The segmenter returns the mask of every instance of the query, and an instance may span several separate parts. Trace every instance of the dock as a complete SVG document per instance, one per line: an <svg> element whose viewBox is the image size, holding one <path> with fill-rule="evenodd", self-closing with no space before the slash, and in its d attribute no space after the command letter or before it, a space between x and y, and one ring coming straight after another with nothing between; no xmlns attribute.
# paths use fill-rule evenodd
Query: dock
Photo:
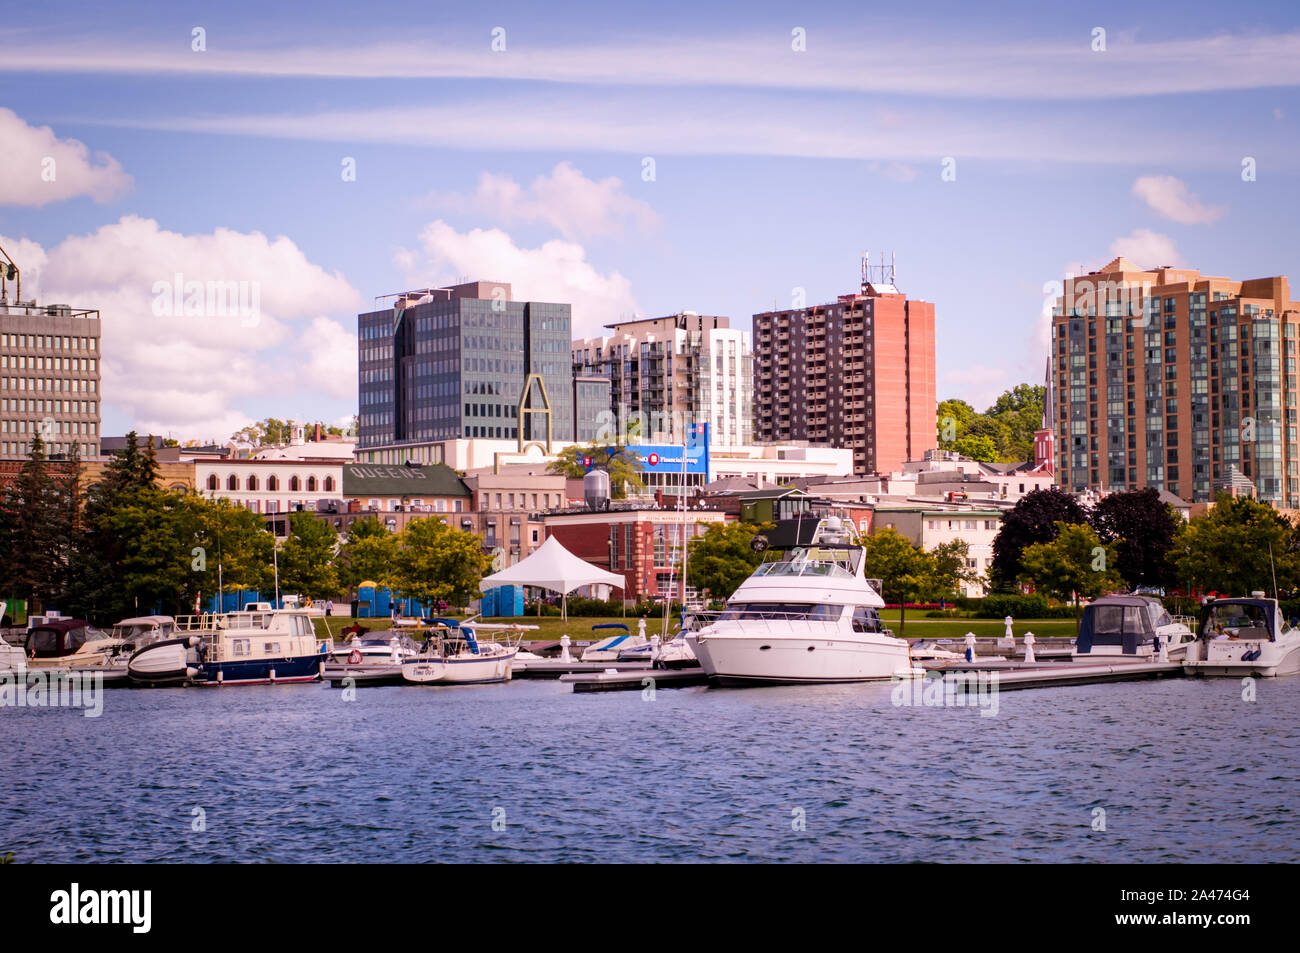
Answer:
<svg viewBox="0 0 1300 953"><path fill-rule="evenodd" d="M566 675L603 673L612 668L620 672L645 673L652 671L652 663L648 661L620 662L584 662L577 660L544 659L540 660L516 660L512 666L513 678L561 678Z"/></svg>
<svg viewBox="0 0 1300 953"><path fill-rule="evenodd" d="M1044 687L1067 686L1173 677L1184 677L1187 673L1180 661L1163 662L1114 660L1105 662L1055 662L1026 664L1022 659L978 659L974 662L957 661L927 662L921 664L927 675L933 672L946 676L950 674L985 673L996 674L996 683L999 691Z"/></svg>
<svg viewBox="0 0 1300 953"><path fill-rule="evenodd" d="M559 676L560 681L571 685L574 693L583 693L642 690L652 685L655 689L664 688L681 688L708 684L710 678L699 666L682 669L655 670L646 666L634 671L603 671L588 673L570 673Z"/></svg>
<svg viewBox="0 0 1300 953"><path fill-rule="evenodd" d="M402 666L385 662L377 664L325 664L323 678L334 688L391 685L403 683ZM344 684L350 680L350 685Z"/></svg>

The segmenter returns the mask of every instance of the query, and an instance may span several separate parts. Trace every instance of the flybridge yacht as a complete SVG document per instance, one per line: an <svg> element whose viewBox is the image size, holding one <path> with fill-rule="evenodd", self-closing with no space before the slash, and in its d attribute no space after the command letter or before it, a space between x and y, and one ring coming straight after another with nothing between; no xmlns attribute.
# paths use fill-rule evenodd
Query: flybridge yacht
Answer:
<svg viewBox="0 0 1300 953"><path fill-rule="evenodd" d="M1278 602L1264 597L1264 592L1254 592L1251 598L1212 599L1202 607L1198 640L1188 652L1183 668L1190 674L1228 676L1279 676L1300 674L1300 629L1284 623Z"/></svg>
<svg viewBox="0 0 1300 953"><path fill-rule="evenodd" d="M851 524L830 516L818 522L810 544L793 548L785 561L763 563L737 590L720 613L695 613L685 638L704 670L722 684L853 682L911 674L908 642L894 637L880 622L879 610L885 603L864 576L864 551Z"/></svg>

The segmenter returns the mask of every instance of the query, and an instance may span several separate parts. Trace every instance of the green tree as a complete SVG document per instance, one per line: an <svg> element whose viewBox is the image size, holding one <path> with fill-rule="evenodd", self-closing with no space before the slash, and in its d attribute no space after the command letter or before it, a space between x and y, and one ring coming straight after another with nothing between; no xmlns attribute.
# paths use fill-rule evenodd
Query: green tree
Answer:
<svg viewBox="0 0 1300 953"><path fill-rule="evenodd" d="M968 434L955 441L952 448L957 452L970 459L982 462L996 462L999 455L997 445L992 437L980 435Z"/></svg>
<svg viewBox="0 0 1300 953"><path fill-rule="evenodd" d="M965 540L955 539L938 545L928 553L931 563L932 591L928 599L943 598L959 595L963 586L977 580L978 574L968 567L969 545Z"/></svg>
<svg viewBox="0 0 1300 953"><path fill-rule="evenodd" d="M687 583L699 590L707 590L712 600L728 599L762 561L762 554L753 550L752 541L756 535L772 524L757 525L741 522L707 524L704 533L688 540Z"/></svg>
<svg viewBox="0 0 1300 953"><path fill-rule="evenodd" d="M1151 487L1124 492L1112 493L1101 500L1093 510L1091 523L1103 543L1115 543L1119 559L1118 570L1130 587L1164 587L1174 582L1173 568L1167 558L1183 522L1175 510L1161 501L1159 492Z"/></svg>
<svg viewBox="0 0 1300 953"><path fill-rule="evenodd" d="M289 536L280 547L278 558L281 593L298 593L310 598L332 598L340 593L339 575L334 563L339 538L329 523L307 512L296 512L291 515Z"/></svg>
<svg viewBox="0 0 1300 953"><path fill-rule="evenodd" d="M1034 456L1033 434L1041 425L1045 387L1021 384L999 396L992 406L982 413L978 413L965 401L951 399L941 402L938 407L939 447L954 450L978 460L1009 462L1032 460ZM966 446L982 454L987 450L985 439L993 443L995 456L972 456L961 444L963 439L983 438Z"/></svg>
<svg viewBox="0 0 1300 953"><path fill-rule="evenodd" d="M900 636L905 632L906 602L916 602L929 597L935 584L936 573L932 556L890 527L883 527L872 533L865 541L864 569L866 577L880 579L882 583L882 598L888 603L898 603L900 607Z"/></svg>
<svg viewBox="0 0 1300 953"><path fill-rule="evenodd" d="M340 553L339 566L341 583L353 590L363 581L371 580L388 587L398 549L397 537L392 533L374 516L368 516L353 522L349 528L347 540Z"/></svg>
<svg viewBox="0 0 1300 953"><path fill-rule="evenodd" d="M397 535L398 547L390 576L392 589L400 596L427 604L443 600L454 606L463 606L479 595L479 583L491 566L491 557L483 552L483 539L476 534L450 527L437 517L414 519Z"/></svg>
<svg viewBox="0 0 1300 953"><path fill-rule="evenodd" d="M993 546L993 557L990 569L991 584L996 587L1005 588L1012 586L1021 575L1023 550L1034 543L1049 542L1056 538L1059 523L1087 523L1087 514L1073 496L1056 487L1043 490L1034 490L1024 496L1004 516Z"/></svg>
<svg viewBox="0 0 1300 953"><path fill-rule="evenodd" d="M1116 569L1117 557L1115 544L1103 545L1090 525L1058 522L1056 539L1030 545L1023 551L1021 578L1032 583L1037 589L1066 602L1073 598L1077 618L1080 598L1091 598L1123 588L1125 582Z"/></svg>
<svg viewBox="0 0 1300 953"><path fill-rule="evenodd" d="M1175 568L1178 581L1203 592L1215 591L1236 595L1244 595L1257 590L1273 593L1275 575L1278 590L1290 590L1300 586L1300 555L1297 551L1297 532L1290 522L1270 506L1248 498L1222 494L1206 514L1194 518L1183 527L1170 549L1168 558Z"/></svg>
<svg viewBox="0 0 1300 953"><path fill-rule="evenodd" d="M46 604L57 599L61 595L68 580L68 562L72 546L72 526L60 492L61 483L46 456L41 436L36 435L17 478L6 494L4 507L8 512L8 538L5 542L4 585L7 590L28 600L30 612L40 612Z"/></svg>
<svg viewBox="0 0 1300 953"><path fill-rule="evenodd" d="M591 469L603 469L609 472L612 497L616 499L626 498L630 489L644 489L637 457L624 445L602 446L593 444L586 447L572 446L564 450L548 465L547 473L562 474L570 478L582 478L590 469L583 464L584 458L590 458L592 463Z"/></svg>

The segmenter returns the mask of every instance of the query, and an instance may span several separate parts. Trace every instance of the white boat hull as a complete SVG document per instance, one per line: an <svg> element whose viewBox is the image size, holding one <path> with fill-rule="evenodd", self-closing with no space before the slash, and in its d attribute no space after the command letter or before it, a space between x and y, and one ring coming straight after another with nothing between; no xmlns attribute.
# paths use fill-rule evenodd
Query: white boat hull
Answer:
<svg viewBox="0 0 1300 953"><path fill-rule="evenodd" d="M511 681L516 650L503 653L479 656L471 655L423 660L417 659L405 660L402 665L403 680L415 683L469 684Z"/></svg>
<svg viewBox="0 0 1300 953"><path fill-rule="evenodd" d="M755 635L710 634L706 631L687 636L687 641L704 670L722 684L777 683L819 683L850 682L889 679L897 673L908 673L911 666L907 644L887 636L862 635L856 639L812 634L804 638Z"/></svg>
<svg viewBox="0 0 1300 953"><path fill-rule="evenodd" d="M1266 677L1289 676L1300 674L1300 643L1281 645L1274 643L1256 643L1220 645L1210 641L1208 651L1208 658L1184 661L1184 668L1189 674L1211 677L1244 677L1253 676ZM1258 659L1244 660L1240 656L1253 652L1252 646L1261 651Z"/></svg>

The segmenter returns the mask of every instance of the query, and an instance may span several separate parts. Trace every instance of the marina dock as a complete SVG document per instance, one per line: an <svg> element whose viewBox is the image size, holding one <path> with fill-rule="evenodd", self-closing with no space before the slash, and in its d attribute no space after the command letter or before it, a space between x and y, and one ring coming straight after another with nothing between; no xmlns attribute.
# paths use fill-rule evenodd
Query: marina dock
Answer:
<svg viewBox="0 0 1300 953"><path fill-rule="evenodd" d="M927 674L937 672L943 675L970 673L996 673L998 691L1058 686L1065 686L1186 676L1186 670L1181 662L1124 661L1113 657L1105 662L1026 663L1021 659L982 659L977 658L975 662L955 661L929 662L921 663Z"/></svg>
<svg viewBox="0 0 1300 953"><path fill-rule="evenodd" d="M542 660L515 660L512 669L514 678L558 678L571 674L590 674L603 673L611 669L616 669L620 672L639 673L647 673L652 671L652 663L648 661L620 662L584 662L576 660L544 659Z"/></svg>
<svg viewBox="0 0 1300 953"><path fill-rule="evenodd" d="M661 688L680 688L708 684L709 676L699 667L670 670L653 670L646 665L637 670L603 671L588 673L572 673L559 676L560 681L571 685L574 693L584 693L641 690L648 687Z"/></svg>
<svg viewBox="0 0 1300 953"><path fill-rule="evenodd" d="M324 666L323 678L334 688L349 687L348 682L354 687L401 684L403 680L401 664L395 665L387 663L375 664L328 664Z"/></svg>

